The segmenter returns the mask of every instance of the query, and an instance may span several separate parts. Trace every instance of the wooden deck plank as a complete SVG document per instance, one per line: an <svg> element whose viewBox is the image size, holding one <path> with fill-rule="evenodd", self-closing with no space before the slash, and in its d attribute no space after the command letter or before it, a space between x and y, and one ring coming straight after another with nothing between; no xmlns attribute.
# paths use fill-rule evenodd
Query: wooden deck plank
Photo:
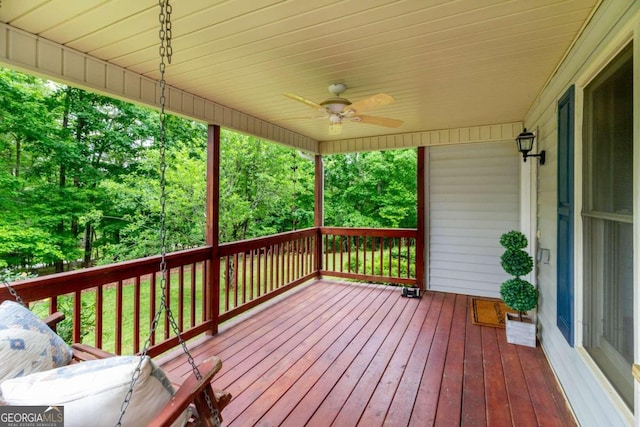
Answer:
<svg viewBox="0 0 640 427"><path fill-rule="evenodd" d="M271 355L264 359L260 363L230 384L225 385L224 373L221 377L221 384L234 395L236 405L225 410L225 419L228 419L228 425L252 425L245 422L247 418L252 418L256 411L264 411L270 407L267 398L273 395L284 393L288 387L288 381L301 370L306 363L310 364L315 361L313 353L309 356L313 359L296 364L310 350L321 353L328 347L336 341L336 334L346 336L342 340L350 341L357 332L357 328L350 328L349 326L365 321L376 313L377 309L385 303L388 295L378 294L370 305L364 306L355 298L342 307L337 303L329 309L334 313L326 319L320 318L321 322L311 322L278 348L277 354ZM272 385L278 390L271 395L263 396L264 392ZM236 360L233 366L242 366L242 360ZM234 423L237 416L241 418L238 423ZM259 399L261 400L253 405Z"/></svg>
<svg viewBox="0 0 640 427"><path fill-rule="evenodd" d="M351 309L355 308L357 299L361 292L367 292L364 288L329 296L326 302L308 306L313 307L309 312L302 311L288 317L283 313L282 317L287 317L284 321L278 320L278 327L272 328L267 324L251 333L243 340L219 352L219 357L227 361L228 369L223 370L219 378L222 382L230 384L242 378L244 382L248 382L247 372L262 362L268 370L270 366L263 361L269 358L273 353L280 354L296 346L304 337L304 331L313 331L323 324L329 310Z"/></svg>
<svg viewBox="0 0 640 427"><path fill-rule="evenodd" d="M536 348L535 355L538 361L539 377L544 379L547 386L549 396L555 404L556 412L558 420L562 426L571 426L577 424L576 420L563 393L554 373L549 364L543 351L539 351ZM545 407L544 411L549 411L553 409Z"/></svg>
<svg viewBox="0 0 640 427"><path fill-rule="evenodd" d="M396 296L398 303L393 307L398 309L387 316L384 327L377 329L366 345L339 381L345 385L345 389L350 391L349 396L332 424L339 425L348 425L353 426L357 424L385 370L402 336L400 332L406 328L418 303L409 305L398 296ZM376 338L386 332L385 336L381 340ZM333 388L334 393L341 384ZM349 385L355 383L355 387Z"/></svg>
<svg viewBox="0 0 640 427"><path fill-rule="evenodd" d="M359 357L362 364L366 367L365 359L372 357L372 347L379 347L380 341L379 336L371 342L371 337L378 334L379 329L384 336L384 329L393 327L392 316L397 316L401 313L403 306L398 303L398 293L390 292L388 301L389 307L378 311L375 317L368 322L340 352L329 356L327 362L333 360L325 374L319 388L307 394L307 402L314 402L317 409L313 415L307 420L297 414L293 414L287 419L287 424L294 425L301 421L310 426L319 425L328 426L339 412L354 385L351 380L357 381L363 373L363 369L356 361ZM351 371L351 379L345 372ZM349 380L344 381L345 375ZM320 388L323 392L318 392Z"/></svg>
<svg viewBox="0 0 640 427"><path fill-rule="evenodd" d="M566 425L566 421L562 416L566 412L566 408L558 408L554 396L558 394L559 390L554 393L553 384L549 384L543 373L546 370L540 364L536 354L536 349L524 347L518 347L517 352L523 366L528 366L524 371L525 379L537 420L537 424L542 426L559 427ZM553 379L553 373L549 373L551 374ZM547 364L545 359L544 364Z"/></svg>
<svg viewBox="0 0 640 427"><path fill-rule="evenodd" d="M330 346L315 362L305 357L305 362L299 367L300 375L296 378L293 371L289 373L289 381L295 381L285 393L276 394L272 397L278 401L265 413L260 422L269 425L282 425L286 418L291 418L291 422L295 425L304 425L306 421L296 415L286 417L307 393L311 389L315 386L316 381L322 376L327 378L332 377L327 371L331 366L335 366L340 361L345 365L346 361L339 360L345 357L350 358L360 353L358 349L352 347L358 344L361 340L370 338L380 327L380 323L396 317L398 309L403 308L394 303L394 307L399 307L389 311L391 292L389 292L387 301L369 320L363 328L357 327L346 328L352 330ZM341 322L346 323L356 324L364 318L360 315L356 317L342 318ZM359 330L359 336L353 337L351 332L355 329Z"/></svg>
<svg viewBox="0 0 640 427"><path fill-rule="evenodd" d="M452 325L456 294L447 294L444 299L442 308L433 340L422 376L422 377L409 422L409 426L416 426L420 427L434 425L437 407L443 375L446 357Z"/></svg>
<svg viewBox="0 0 640 427"><path fill-rule="evenodd" d="M481 327L482 347L482 353L484 362L485 378L485 391L487 424L490 426L497 425L495 426L512 425L512 420L507 390L505 374L503 367L500 349L498 342L497 334L504 333L504 329Z"/></svg>
<svg viewBox="0 0 640 427"><path fill-rule="evenodd" d="M412 352L405 371L403 375L387 415L385 422L391 425L398 426L404 426L408 425L420 384L422 376L436 330L438 319L442 310L444 298L444 294L436 294L420 331L420 335Z"/></svg>
<svg viewBox="0 0 640 427"><path fill-rule="evenodd" d="M386 369L359 421L358 425L364 427L379 425L383 424L385 418L403 374L412 350L418 338L420 329L429 310L433 299L433 294L426 294L420 301L416 310L405 330L402 335L400 342L392 356Z"/></svg>
<svg viewBox="0 0 640 427"><path fill-rule="evenodd" d="M465 340L465 353L461 420L461 426L468 427L482 427L487 425L484 377L485 377L482 350L481 327L472 327L476 325L471 325L466 329Z"/></svg>
<svg viewBox="0 0 640 427"><path fill-rule="evenodd" d="M513 424L520 426L536 426L537 422L528 389L527 389L521 364L517 354L517 346L506 342L506 334L496 334L504 368L504 374L507 391Z"/></svg>
<svg viewBox="0 0 640 427"><path fill-rule="evenodd" d="M461 420L462 396L462 391L464 371L465 343L464 339L467 321L469 315L467 309L467 296L457 295L456 297L451 331L448 348L440 391L435 422L435 426L445 426L460 425Z"/></svg>
<svg viewBox="0 0 640 427"><path fill-rule="evenodd" d="M506 343L504 330L470 324L469 296L428 292L420 299L401 298L399 289L373 285L320 281L301 289L264 310L256 312L212 337L203 337L193 343L195 359L200 360L213 354L223 355L223 367L212 383L235 395L223 414L227 426L303 426L307 425L364 426L445 426L530 425L575 426L575 421L541 348L524 348ZM177 384L190 371L183 354L163 358L161 366Z"/></svg>
<svg viewBox="0 0 640 427"><path fill-rule="evenodd" d="M251 316L245 317L243 321L230 328L221 327L221 333L212 337L204 337L201 341L207 345L196 345L191 352L196 361L210 357L212 349L220 348L220 351L229 350L243 342L251 341L255 337L273 330L277 330L286 322L302 312L304 316L314 311L316 307L304 303L309 296L300 292L295 292L288 298L287 304L277 304L264 311L259 311ZM170 372L173 377L187 377L189 370L180 357L180 349L161 359L165 362L160 362L166 372ZM358 292L357 288L343 286L334 288L318 287L316 291L317 300L324 300L326 296L331 296L336 302L352 292Z"/></svg>

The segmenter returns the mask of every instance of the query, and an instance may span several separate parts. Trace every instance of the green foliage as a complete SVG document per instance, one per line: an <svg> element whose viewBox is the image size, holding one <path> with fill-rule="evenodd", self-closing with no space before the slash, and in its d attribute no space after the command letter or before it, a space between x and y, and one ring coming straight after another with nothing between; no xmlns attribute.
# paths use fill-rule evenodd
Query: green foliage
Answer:
<svg viewBox="0 0 640 427"><path fill-rule="evenodd" d="M220 242L227 242L268 235L313 226L314 192L314 165L313 160L293 150L233 132L223 131L221 135L220 218Z"/></svg>
<svg viewBox="0 0 640 427"><path fill-rule="evenodd" d="M390 260L388 254L388 249L384 249L384 254L382 260L382 267L380 264L379 247L377 247L374 255L371 254L371 246L367 244L367 252L366 261L363 259L364 245L359 248L360 255L356 261L356 256L355 247L352 247L350 261L346 253L343 254L343 270L346 271L356 272L360 274L387 276L391 270L391 276L408 277L415 277L415 247L410 247L408 254L406 247L399 252L397 248L392 248ZM400 272L398 275L398 268L400 268Z"/></svg>
<svg viewBox="0 0 640 427"><path fill-rule="evenodd" d="M160 250L160 166L158 113L152 110L0 68L0 232L0 265L26 267L55 266L56 271L62 271L64 265L107 263L158 254ZM223 130L221 135L220 218L220 242L234 241L311 227L314 220L314 158L297 151L251 137ZM416 149L338 155L325 158L325 221L326 225L381 227L416 227ZM172 251L204 244L206 217L206 159L207 131L205 125L173 116L166 116L166 224L167 250Z"/></svg>
<svg viewBox="0 0 640 427"><path fill-rule="evenodd" d="M40 263L50 263L63 256L61 249L57 245L50 243L52 239L51 235L39 228L8 225L0 225L0 266L5 265L15 267L24 267Z"/></svg>
<svg viewBox="0 0 640 427"><path fill-rule="evenodd" d="M501 286L500 294L507 307L518 311L522 314L536 306L538 298L538 290L530 283L519 277L529 274L533 268L533 260L531 256L523 250L528 244L526 237L520 232L512 230L502 235L500 239L500 244L507 249L501 256L501 264L506 273L516 277L504 282Z"/></svg>
<svg viewBox="0 0 640 427"><path fill-rule="evenodd" d="M533 265L532 257L526 252L520 249L507 249L501 256L501 264L505 272L513 276L520 277L528 274L532 271Z"/></svg>
<svg viewBox="0 0 640 427"><path fill-rule="evenodd" d="M521 313L523 313L536 307L539 294L538 290L529 282L518 277L506 281L501 285L500 294L502 299L508 307Z"/></svg>
<svg viewBox="0 0 640 427"><path fill-rule="evenodd" d="M71 344L74 342L73 337L73 300L71 296L66 295L58 297L57 304L58 311L59 311L65 314L65 318L57 324L56 332L66 343ZM81 320L81 338L80 342L82 342L82 338L88 335L95 328L95 300L89 301L84 297L81 301L81 310L80 314Z"/></svg>
<svg viewBox="0 0 640 427"><path fill-rule="evenodd" d="M414 149L377 152L357 153L328 156L324 161L325 175L325 225L352 227L397 228L415 228L417 223L417 151Z"/></svg>
<svg viewBox="0 0 640 427"><path fill-rule="evenodd" d="M526 248L528 242L526 236L522 233L518 231L513 230L502 234L500 240L500 244L506 249L517 250Z"/></svg>

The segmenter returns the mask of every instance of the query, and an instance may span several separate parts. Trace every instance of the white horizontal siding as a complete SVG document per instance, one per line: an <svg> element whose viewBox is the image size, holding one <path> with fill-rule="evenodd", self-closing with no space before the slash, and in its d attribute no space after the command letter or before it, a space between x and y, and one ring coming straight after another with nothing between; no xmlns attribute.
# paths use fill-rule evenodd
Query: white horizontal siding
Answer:
<svg viewBox="0 0 640 427"><path fill-rule="evenodd" d="M501 268L499 258L504 249L499 245L499 237L504 232L518 227L519 213L519 165L515 142L511 140L467 145L430 147L429 166L429 258L428 285L431 290L495 297L499 295L499 286L508 277Z"/></svg>
<svg viewBox="0 0 640 427"><path fill-rule="evenodd" d="M629 41L635 27L640 26L640 2L636 0L604 0L593 18L564 61L531 108L525 119L526 128L538 129L539 137L536 142L537 148L546 150L547 159L546 164L538 169L536 202L539 236L538 245L551 251L550 263L538 265L537 277L540 293L538 312L542 345L581 426L624 426L632 424L630 412L623 405L613 389L581 349L580 322L582 283L582 273L576 270L576 348L570 347L556 326L557 285L556 280L557 222L557 101L572 83L576 85L576 101L581 95L582 85L600 69L615 52L616 47ZM576 103L576 134L579 135L582 111ZM575 179L580 186L581 170L578 162ZM576 156L580 153L581 140L576 138ZM575 226L576 233L580 233L581 223L577 220ZM575 254L578 258L582 249L576 245ZM582 207L576 203L575 210L579 213Z"/></svg>

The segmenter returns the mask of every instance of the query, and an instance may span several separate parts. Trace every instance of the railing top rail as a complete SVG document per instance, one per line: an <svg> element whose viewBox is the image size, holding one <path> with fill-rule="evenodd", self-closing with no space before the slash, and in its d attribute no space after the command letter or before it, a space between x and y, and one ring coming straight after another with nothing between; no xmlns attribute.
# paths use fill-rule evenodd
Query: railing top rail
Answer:
<svg viewBox="0 0 640 427"><path fill-rule="evenodd" d="M417 235L417 229L410 229L402 228L390 229L386 228L382 229L372 228L363 228L365 227L358 228L336 227L321 227L321 233L325 235L361 236L370 237L398 237L415 238Z"/></svg>
<svg viewBox="0 0 640 427"><path fill-rule="evenodd" d="M298 239L315 235L318 232L316 227L309 228L282 233L275 235L256 238L243 240L241 241L220 244L219 251L219 256L226 256L232 254L256 249Z"/></svg>
<svg viewBox="0 0 640 427"><path fill-rule="evenodd" d="M127 279L134 277L153 273L159 271L160 256L149 257L102 266L92 267L80 270L71 271L24 280L14 283L13 286L25 302L33 301L52 296L61 295ZM211 259L211 245L197 248L174 252L167 255L167 264L168 268ZM12 298L7 288L0 286L0 301Z"/></svg>

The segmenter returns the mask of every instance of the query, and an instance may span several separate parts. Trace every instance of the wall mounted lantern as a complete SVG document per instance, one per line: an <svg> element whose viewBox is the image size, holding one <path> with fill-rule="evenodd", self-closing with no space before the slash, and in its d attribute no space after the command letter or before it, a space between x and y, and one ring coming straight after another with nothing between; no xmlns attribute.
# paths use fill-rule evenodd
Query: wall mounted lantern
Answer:
<svg viewBox="0 0 640 427"><path fill-rule="evenodd" d="M525 128L521 132L516 139L518 146L518 151L522 153L524 162L526 162L527 157L540 157L540 165L544 165L545 161L545 151L543 150L537 154L529 154L533 147L534 140L536 135Z"/></svg>

